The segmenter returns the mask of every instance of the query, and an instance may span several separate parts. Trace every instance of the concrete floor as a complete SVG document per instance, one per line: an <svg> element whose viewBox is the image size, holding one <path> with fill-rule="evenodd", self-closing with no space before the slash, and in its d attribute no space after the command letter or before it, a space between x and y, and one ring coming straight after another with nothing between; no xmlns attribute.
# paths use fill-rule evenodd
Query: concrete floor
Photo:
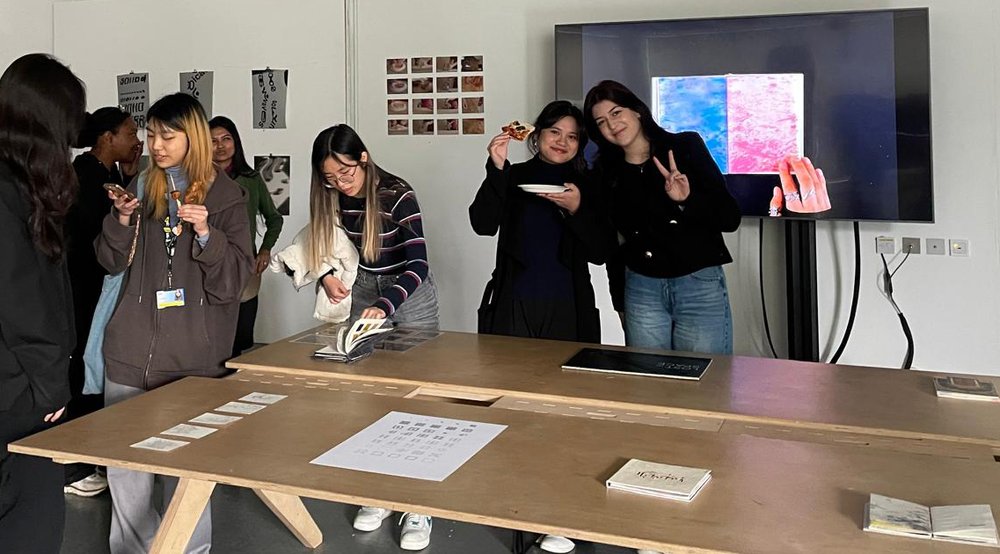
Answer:
<svg viewBox="0 0 1000 554"><path fill-rule="evenodd" d="M308 553L323 554L404 553L398 546L398 517L386 519L381 529L368 533L356 532L351 525L357 507L342 504L306 499L305 504L324 534L324 543L314 550L303 547L250 490L219 485L213 495L213 554L241 554ZM66 495L66 526L62 554L108 554L108 531L110 524L110 496L105 493L92 499ZM511 552L512 532L508 530L435 518L430 546L420 552L424 554L505 554ZM635 550L578 542L574 554L634 554ZM529 554L542 554L534 546Z"/></svg>

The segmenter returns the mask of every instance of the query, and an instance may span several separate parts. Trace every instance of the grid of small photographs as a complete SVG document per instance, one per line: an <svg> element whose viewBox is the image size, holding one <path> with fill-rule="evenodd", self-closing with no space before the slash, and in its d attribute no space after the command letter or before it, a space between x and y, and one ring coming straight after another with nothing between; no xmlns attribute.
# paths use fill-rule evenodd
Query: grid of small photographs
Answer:
<svg viewBox="0 0 1000 554"><path fill-rule="evenodd" d="M483 135L485 131L485 120L483 55L463 56L432 56L386 59L387 131L389 135Z"/></svg>

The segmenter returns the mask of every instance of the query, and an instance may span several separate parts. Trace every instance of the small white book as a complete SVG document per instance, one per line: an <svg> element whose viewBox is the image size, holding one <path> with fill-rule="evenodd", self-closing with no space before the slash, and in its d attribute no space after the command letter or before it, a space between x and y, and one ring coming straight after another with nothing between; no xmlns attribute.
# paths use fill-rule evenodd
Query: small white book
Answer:
<svg viewBox="0 0 1000 554"><path fill-rule="evenodd" d="M923 505L872 493L865 509L864 531L971 544L991 545L1000 546L996 526L991 509L989 504L927 507Z"/></svg>
<svg viewBox="0 0 1000 554"><path fill-rule="evenodd" d="M635 459L631 459L606 481L607 488L687 502L690 502L711 478L711 470L651 462Z"/></svg>
<svg viewBox="0 0 1000 554"><path fill-rule="evenodd" d="M384 333L392 332L393 326L385 319L358 319L351 327L341 326L337 331L335 343L315 351L315 357L337 361L349 362L370 355L374 349L375 338Z"/></svg>
<svg viewBox="0 0 1000 554"><path fill-rule="evenodd" d="M934 377L934 383L937 397L984 401L1000 402L1000 398L993 383L967 377Z"/></svg>

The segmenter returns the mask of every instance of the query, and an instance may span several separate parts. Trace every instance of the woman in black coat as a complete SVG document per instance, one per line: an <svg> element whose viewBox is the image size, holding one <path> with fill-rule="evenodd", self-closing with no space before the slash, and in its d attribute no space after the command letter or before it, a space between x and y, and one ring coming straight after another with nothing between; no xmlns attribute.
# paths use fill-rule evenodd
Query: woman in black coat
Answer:
<svg viewBox="0 0 1000 554"><path fill-rule="evenodd" d="M60 418L70 397L67 372L75 337L70 284L66 268L63 224L77 189L77 179L70 162L70 146L75 142L84 121L85 94L83 85L66 66L45 54L29 54L14 61L0 77L0 261L0 422L0 551L14 553L59 553L64 521L63 468L48 459L8 453L7 444L46 428Z"/></svg>
<svg viewBox="0 0 1000 554"><path fill-rule="evenodd" d="M485 291L479 314L479 332L514 336L592 342L601 342L600 323L587 263L603 264L610 245L611 227L604 218L596 188L587 177L583 151L587 141L582 112L568 101L556 101L546 105L535 122L535 130L529 137L529 147L534 155L529 161L512 165L506 158L510 136L505 133L492 138L488 148L487 175L469 209L471 224L478 235L499 235L495 268ZM566 188L558 192L530 192L539 188L531 185L546 185Z"/></svg>

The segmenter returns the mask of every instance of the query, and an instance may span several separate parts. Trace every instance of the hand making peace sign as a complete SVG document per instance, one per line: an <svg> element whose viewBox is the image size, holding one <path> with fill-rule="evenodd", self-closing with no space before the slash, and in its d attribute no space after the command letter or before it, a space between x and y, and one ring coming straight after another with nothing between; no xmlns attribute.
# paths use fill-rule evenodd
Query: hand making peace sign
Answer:
<svg viewBox="0 0 1000 554"><path fill-rule="evenodd" d="M676 164L672 150L668 150L668 158L669 170L663 166L655 156L652 157L654 163L662 175L665 179L664 186L667 196L676 202L684 202L688 197L690 193L690 185L687 176L679 171Z"/></svg>

